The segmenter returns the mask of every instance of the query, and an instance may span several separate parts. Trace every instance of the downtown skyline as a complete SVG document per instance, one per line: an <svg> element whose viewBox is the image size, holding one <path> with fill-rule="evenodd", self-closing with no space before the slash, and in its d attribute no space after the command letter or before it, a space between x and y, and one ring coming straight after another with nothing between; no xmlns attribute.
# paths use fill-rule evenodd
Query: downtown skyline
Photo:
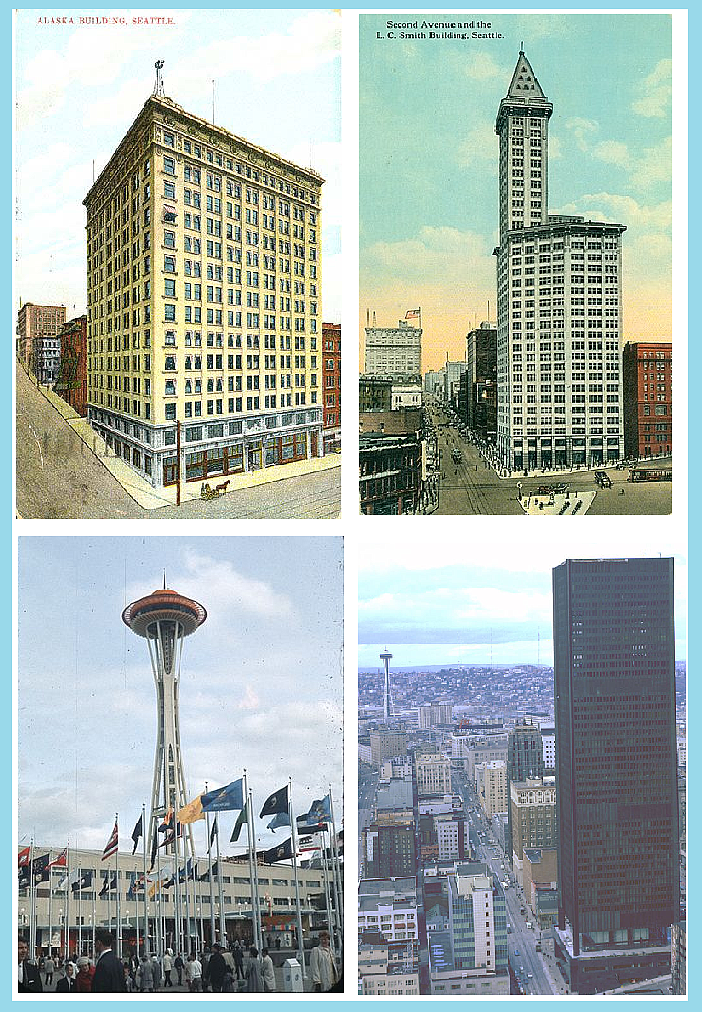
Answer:
<svg viewBox="0 0 702 1012"><path fill-rule="evenodd" d="M498 241L497 138L493 119L522 46L555 110L550 125L550 213L579 214L596 221L620 221L628 227L624 248L624 340L670 340L672 307L671 296L671 19L666 15L554 14L493 16L492 25L503 38L469 42L375 38L387 19L377 15L361 16L361 145L360 313L364 325L367 308L376 313L378 326L391 326L410 309L422 306L423 370L438 368L446 358L463 361L465 333L483 320L496 319L496 279L492 252ZM565 53L569 74L561 72Z"/></svg>

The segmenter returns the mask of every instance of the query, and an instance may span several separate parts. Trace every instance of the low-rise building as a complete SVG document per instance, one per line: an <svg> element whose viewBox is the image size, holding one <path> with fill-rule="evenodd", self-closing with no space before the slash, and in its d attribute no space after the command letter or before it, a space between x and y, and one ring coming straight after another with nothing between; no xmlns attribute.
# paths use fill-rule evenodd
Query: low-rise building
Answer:
<svg viewBox="0 0 702 1012"><path fill-rule="evenodd" d="M646 457L672 453L672 343L627 342L623 350L624 450L628 458Z"/></svg>
<svg viewBox="0 0 702 1012"><path fill-rule="evenodd" d="M362 432L359 442L359 481L360 511L364 514L399 514L416 512L421 502L424 478L425 442L420 438L418 430L408 434L388 435L381 429L373 432ZM376 419L375 415L365 415L360 419L361 424ZM405 408L399 411L386 413L385 418L402 415Z"/></svg>
<svg viewBox="0 0 702 1012"><path fill-rule="evenodd" d="M322 362L323 406L323 437L325 453L339 450L341 445L341 324L322 323Z"/></svg>
<svg viewBox="0 0 702 1012"><path fill-rule="evenodd" d="M386 942L418 940L417 891L416 877L405 877L369 877L361 879L359 886L358 913L358 924L359 936L367 930L382 935Z"/></svg>
<svg viewBox="0 0 702 1012"><path fill-rule="evenodd" d="M82 417L87 416L87 316L83 315L70 321L64 325L58 336L60 344L60 359L54 389Z"/></svg>

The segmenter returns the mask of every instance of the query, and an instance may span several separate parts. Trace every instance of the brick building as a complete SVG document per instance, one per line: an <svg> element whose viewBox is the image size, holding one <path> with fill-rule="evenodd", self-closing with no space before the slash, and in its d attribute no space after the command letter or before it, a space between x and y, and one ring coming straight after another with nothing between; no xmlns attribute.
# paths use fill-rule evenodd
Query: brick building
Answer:
<svg viewBox="0 0 702 1012"><path fill-rule="evenodd" d="M624 435L625 456L633 458L672 453L672 343L660 343L627 342L623 351Z"/></svg>
<svg viewBox="0 0 702 1012"><path fill-rule="evenodd" d="M340 449L341 443L341 324L322 323L323 351L322 370L323 394L324 398L323 435L325 453L334 450Z"/></svg>
<svg viewBox="0 0 702 1012"><path fill-rule="evenodd" d="M55 391L83 417L87 416L87 316L83 315L66 323L60 333L60 359L55 386Z"/></svg>

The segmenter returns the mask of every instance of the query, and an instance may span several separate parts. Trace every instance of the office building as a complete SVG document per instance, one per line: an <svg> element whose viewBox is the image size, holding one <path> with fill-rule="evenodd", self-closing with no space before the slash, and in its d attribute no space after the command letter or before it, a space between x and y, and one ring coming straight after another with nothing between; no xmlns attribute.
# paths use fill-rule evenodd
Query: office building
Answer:
<svg viewBox="0 0 702 1012"><path fill-rule="evenodd" d="M88 418L112 451L156 487L266 468L279 477L278 465L323 455L322 334L320 176L186 111L161 93L150 96L87 194Z"/></svg>
<svg viewBox="0 0 702 1012"><path fill-rule="evenodd" d="M363 830L364 858L363 865L366 878L404 877L416 873L416 854L414 826L410 823L385 823L373 822Z"/></svg>
<svg viewBox="0 0 702 1012"><path fill-rule="evenodd" d="M512 862L512 837L513 829L511 795L511 783L539 779L543 776L543 746L538 724L525 720L517 723L509 733L506 771L507 775L508 824L507 828L505 854L508 861Z"/></svg>
<svg viewBox="0 0 702 1012"><path fill-rule="evenodd" d="M20 306L16 332L17 336L16 352L17 357L23 361L26 368L32 373L36 375L35 359L35 340L40 337L57 338L66 321L66 306L39 305L28 302Z"/></svg>
<svg viewBox="0 0 702 1012"><path fill-rule="evenodd" d="M507 96L500 103L495 129L499 137L499 244L496 249L498 298L497 351L497 444L503 466L513 469L599 464L623 457L623 422L621 406L621 239L625 225L586 221L583 217L548 214L548 124L553 110L524 54L520 52Z"/></svg>
<svg viewBox="0 0 702 1012"><path fill-rule="evenodd" d="M449 703L431 703L418 706L418 728L425 729L433 726L450 725L453 719L453 705Z"/></svg>
<svg viewBox="0 0 702 1012"><path fill-rule="evenodd" d="M480 804L484 811L489 817L501 813L508 813L507 779L506 762L502 761L481 762L475 766L476 788Z"/></svg>
<svg viewBox="0 0 702 1012"><path fill-rule="evenodd" d="M418 798L428 795L442 795L451 794L450 758L437 753L416 752L415 757L415 767Z"/></svg>
<svg viewBox="0 0 702 1012"><path fill-rule="evenodd" d="M520 885L524 885L523 874L524 853L526 849L553 849L556 845L556 785L546 785L540 777L519 782L515 780L510 782L510 838L512 850L509 855L515 875Z"/></svg>
<svg viewBox="0 0 702 1012"><path fill-rule="evenodd" d="M365 327L365 359L363 373L387 377L397 381L403 381L411 377L419 379L421 375L421 347L422 329L411 325L401 319L396 328Z"/></svg>
<svg viewBox="0 0 702 1012"><path fill-rule="evenodd" d="M58 375L61 350L60 336L41 335L34 338L33 345L33 353L34 373L39 383L52 387Z"/></svg>
<svg viewBox="0 0 702 1012"><path fill-rule="evenodd" d="M672 343L661 343L626 342L623 352L624 433L625 456L632 459L672 453Z"/></svg>
<svg viewBox="0 0 702 1012"><path fill-rule="evenodd" d="M553 570L554 653L558 842L559 918L556 942L574 993L596 993L628 980L659 976L670 971L669 927L679 920L679 857L675 712L673 599L673 559L666 558L568 561Z"/></svg>
<svg viewBox="0 0 702 1012"><path fill-rule="evenodd" d="M419 995L419 959L418 944L416 940L392 942L386 941L382 935L367 930L361 937L358 956L359 994L381 997L388 995L410 994Z"/></svg>
<svg viewBox="0 0 702 1012"><path fill-rule="evenodd" d="M418 940L418 922L417 881L415 876L385 877L381 878L367 877L361 879L358 892L358 924L359 938L367 931L382 935L386 942Z"/></svg>
<svg viewBox="0 0 702 1012"><path fill-rule="evenodd" d="M371 762L378 767L385 759L403 755L406 751L408 738L405 732L386 730L370 731Z"/></svg>
<svg viewBox="0 0 702 1012"><path fill-rule="evenodd" d="M381 431L361 434L359 441L359 484L360 510L362 514L389 515L399 515L416 512L422 498L425 473L426 444L417 431L413 429L405 434L389 435ZM378 424L376 414L363 416L374 425ZM404 411L388 412L388 416L403 415ZM414 416L419 413L411 409L409 413Z"/></svg>
<svg viewBox="0 0 702 1012"><path fill-rule="evenodd" d="M468 426L480 440L495 442L497 433L497 330L493 323L486 321L480 323L480 327L469 332L466 337L466 413L462 416Z"/></svg>
<svg viewBox="0 0 702 1012"><path fill-rule="evenodd" d="M341 324L322 323L323 352L322 363L322 376L324 403L324 453L340 450L341 444Z"/></svg>
<svg viewBox="0 0 702 1012"><path fill-rule="evenodd" d="M83 315L70 321L64 325L59 334L60 348L60 360L54 389L83 418L87 413L87 317Z"/></svg>

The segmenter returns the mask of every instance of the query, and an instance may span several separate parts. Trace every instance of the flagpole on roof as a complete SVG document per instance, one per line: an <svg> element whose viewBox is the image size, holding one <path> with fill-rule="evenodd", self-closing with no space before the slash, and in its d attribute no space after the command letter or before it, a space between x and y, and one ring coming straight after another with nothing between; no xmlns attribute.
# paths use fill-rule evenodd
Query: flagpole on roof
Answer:
<svg viewBox="0 0 702 1012"><path fill-rule="evenodd" d="M304 938L303 934L300 901L297 862L297 839L295 821L292 800L292 781L289 777L288 786L288 812L291 824L292 836L293 865L294 871L298 934L299 938L301 971L303 979L306 977L304 946Z"/></svg>

